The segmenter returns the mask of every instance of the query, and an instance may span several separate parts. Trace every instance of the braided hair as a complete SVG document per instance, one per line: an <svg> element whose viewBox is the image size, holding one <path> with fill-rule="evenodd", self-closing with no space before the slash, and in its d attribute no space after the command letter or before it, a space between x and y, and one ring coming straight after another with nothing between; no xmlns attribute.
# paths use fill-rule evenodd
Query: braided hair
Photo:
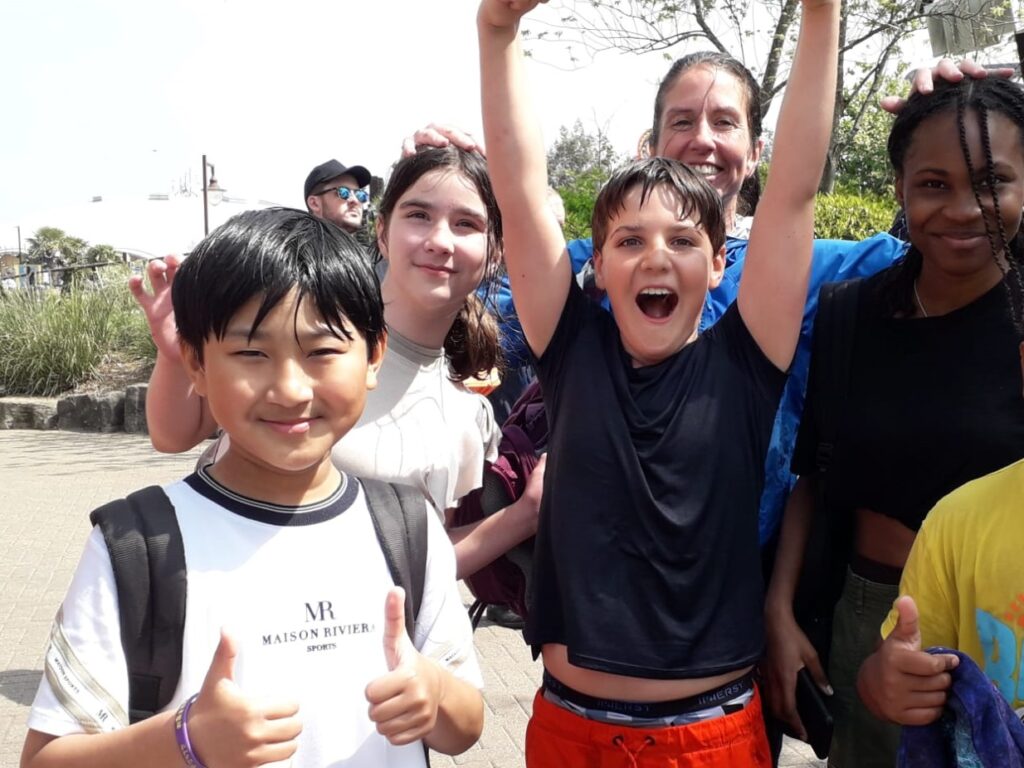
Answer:
<svg viewBox="0 0 1024 768"><path fill-rule="evenodd" d="M1021 128L1020 140L1024 147L1024 88L1004 78L990 77L982 79L966 78L960 82L937 81L933 93L912 95L892 126L887 147L891 164L897 175L902 175L906 153L919 127L932 117L955 110L960 145L978 208L984 212L983 194L991 196L994 208L995 227L986 215L982 217L992 256L1004 275L1003 283L1008 291L1012 317L1019 334L1024 336L1024 238L1020 228L1009 238L1001 217L992 156L989 113L1002 114ZM912 243L907 253L889 272L879 289L884 311L891 316L912 316L915 310L914 284L921 271L924 256ZM966 124L969 110L977 119L985 161L984 182L977 183L967 141Z"/></svg>

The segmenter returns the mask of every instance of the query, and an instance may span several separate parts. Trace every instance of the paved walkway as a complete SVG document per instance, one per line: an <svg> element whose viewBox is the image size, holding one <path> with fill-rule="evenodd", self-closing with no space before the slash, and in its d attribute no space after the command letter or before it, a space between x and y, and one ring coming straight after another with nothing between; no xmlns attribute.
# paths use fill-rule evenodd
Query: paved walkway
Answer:
<svg viewBox="0 0 1024 768"><path fill-rule="evenodd" d="M101 435L58 432L0 431L0 684L0 768L16 768L24 736L25 719L41 675L41 659L52 619L75 567L88 529L88 512L103 503L149 484L162 484L189 472L199 451L173 457L154 453L146 438L121 434ZM434 756L433 767L512 768L522 765L522 744L533 695L539 683L540 666L533 662L518 632L482 623L475 636L485 678L486 726L479 744L456 759ZM780 765L796 768L821 765L803 745L788 741Z"/></svg>

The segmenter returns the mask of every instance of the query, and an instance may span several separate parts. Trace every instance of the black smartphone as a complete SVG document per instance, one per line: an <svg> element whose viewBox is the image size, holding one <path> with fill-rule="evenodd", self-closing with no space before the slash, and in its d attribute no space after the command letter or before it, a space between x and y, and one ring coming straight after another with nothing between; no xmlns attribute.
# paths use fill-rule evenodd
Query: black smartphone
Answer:
<svg viewBox="0 0 1024 768"><path fill-rule="evenodd" d="M796 708L807 735L807 740L818 759L825 759L828 755L832 738L834 721L828 707L827 696L817 685L806 668L802 668L798 671L796 686Z"/></svg>

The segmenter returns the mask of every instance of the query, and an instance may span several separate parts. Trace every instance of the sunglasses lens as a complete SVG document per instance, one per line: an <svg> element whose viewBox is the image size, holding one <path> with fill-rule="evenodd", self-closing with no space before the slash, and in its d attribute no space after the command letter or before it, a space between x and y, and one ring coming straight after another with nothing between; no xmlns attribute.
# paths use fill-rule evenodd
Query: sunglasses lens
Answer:
<svg viewBox="0 0 1024 768"><path fill-rule="evenodd" d="M359 202L364 203L368 202L369 197L367 192L358 189L355 193L356 197Z"/></svg>

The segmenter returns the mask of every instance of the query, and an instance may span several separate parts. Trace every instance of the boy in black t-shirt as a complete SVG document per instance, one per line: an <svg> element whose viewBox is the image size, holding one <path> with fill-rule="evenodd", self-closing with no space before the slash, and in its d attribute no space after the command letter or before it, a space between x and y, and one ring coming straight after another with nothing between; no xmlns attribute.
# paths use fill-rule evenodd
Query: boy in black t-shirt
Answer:
<svg viewBox="0 0 1024 768"><path fill-rule="evenodd" d="M520 18L537 0L482 0L478 17L485 136L492 179L505 222L505 253L514 296L528 344L536 357L551 425L550 457L541 510L527 639L544 659L545 683L535 702L526 744L527 765L578 765L608 751L659 766L698 753L708 766L768 766L770 757L750 670L760 653L763 633L757 521L764 458L781 389L796 346L805 303L812 247L814 200L830 132L838 42L839 0L806 0L797 54L779 121L770 178L752 231L745 273L737 302L711 331L697 335L705 294L723 278L725 228L720 197L699 173L660 157L616 171L599 195L593 218L596 277L612 305L612 316L590 305L573 282L562 234L543 204L546 179L544 147L525 96L516 31ZM700 104L670 117L671 126L706 120ZM712 151L695 162L702 173L719 172ZM708 80L700 93L711 99L716 71L704 69L695 74Z"/></svg>

